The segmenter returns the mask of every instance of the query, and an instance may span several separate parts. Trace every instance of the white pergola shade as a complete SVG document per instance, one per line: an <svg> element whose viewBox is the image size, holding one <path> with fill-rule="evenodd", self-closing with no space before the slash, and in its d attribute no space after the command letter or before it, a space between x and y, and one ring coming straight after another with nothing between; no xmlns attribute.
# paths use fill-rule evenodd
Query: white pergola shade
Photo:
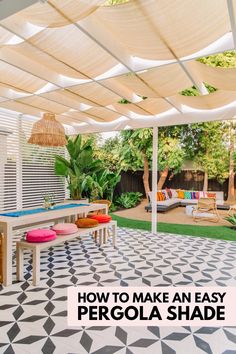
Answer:
<svg viewBox="0 0 236 354"><path fill-rule="evenodd" d="M77 0L49 0L45 3L37 3L5 19L0 22L0 107L28 115L39 117L45 112L55 113L60 121L72 126L75 132L91 132L143 127L179 124L218 119L231 119L236 113L236 69L214 68L195 61L197 57L235 48L233 40L236 36L235 27L235 0L170 0L132 0L127 3L114 6L104 6L104 0ZM183 90L194 85L199 88L201 95L197 97L188 97L178 94ZM207 83L217 88L216 92L208 94L203 83ZM119 103L124 99L128 100L128 104Z"/></svg>

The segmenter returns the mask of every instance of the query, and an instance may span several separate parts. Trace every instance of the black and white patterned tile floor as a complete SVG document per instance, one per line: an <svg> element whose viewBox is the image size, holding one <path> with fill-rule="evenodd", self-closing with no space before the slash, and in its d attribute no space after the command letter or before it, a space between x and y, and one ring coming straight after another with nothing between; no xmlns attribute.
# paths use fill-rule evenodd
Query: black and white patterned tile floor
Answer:
<svg viewBox="0 0 236 354"><path fill-rule="evenodd" d="M156 237L145 231L126 229L120 229L115 250L110 243L100 249L89 236L43 252L41 260L41 281L40 286L34 288L31 284L31 260L30 256L26 259L25 272L25 281L16 283L9 287L0 291L0 353L11 354L43 353L48 354L96 354L204 354L236 354L236 327L226 327L222 328L208 327L91 327L75 329L67 327L66 314L66 289L73 284L91 286L169 286L173 285L178 286L236 286L236 242L231 242L159 233Z"/></svg>

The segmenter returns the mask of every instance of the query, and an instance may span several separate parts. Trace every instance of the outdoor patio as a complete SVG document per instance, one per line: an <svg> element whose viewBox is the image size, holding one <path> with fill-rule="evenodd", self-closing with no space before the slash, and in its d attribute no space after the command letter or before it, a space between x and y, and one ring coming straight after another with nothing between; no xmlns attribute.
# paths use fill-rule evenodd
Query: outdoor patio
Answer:
<svg viewBox="0 0 236 354"><path fill-rule="evenodd" d="M0 354L236 354L236 327L206 327L203 320L202 327L138 327L132 327L110 326L69 327L67 321L67 288L73 286L100 287L113 286L177 287L215 287L225 288L236 286L236 44L236 0L129 0L125 1L107 0L0 0L0 259ZM166 213L156 213L158 207Z"/></svg>
<svg viewBox="0 0 236 354"><path fill-rule="evenodd" d="M59 246L44 252L41 259L41 272L42 280L40 286L32 288L30 280L31 262L28 258L24 282L16 283L4 290L0 294L1 327L0 334L0 352L8 354L14 353L21 354L42 352L46 354L56 353L93 354L117 353L124 354L160 353L167 354L181 354L186 353L199 354L203 353L212 354L235 354L236 336L236 328L186 327L128 327L90 327L75 329L67 327L66 310L66 293L67 287L73 284L91 286L143 286L234 286L236 281L236 244L231 242L164 234L153 235L148 232L128 229L119 229L117 247L113 248L110 243L101 248L97 246L90 237L68 243L64 246Z"/></svg>

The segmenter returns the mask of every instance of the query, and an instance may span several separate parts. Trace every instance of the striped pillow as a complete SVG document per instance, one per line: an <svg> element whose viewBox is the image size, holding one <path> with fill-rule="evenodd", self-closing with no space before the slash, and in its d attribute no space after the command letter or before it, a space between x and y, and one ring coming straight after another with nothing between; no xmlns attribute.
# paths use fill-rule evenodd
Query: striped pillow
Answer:
<svg viewBox="0 0 236 354"><path fill-rule="evenodd" d="M167 188L166 187L166 192L170 200L172 197L172 193L171 189Z"/></svg>
<svg viewBox="0 0 236 354"><path fill-rule="evenodd" d="M165 198L165 200L169 199L169 196L166 190L165 190L160 191L164 194Z"/></svg>
<svg viewBox="0 0 236 354"><path fill-rule="evenodd" d="M200 191L199 194L199 198L206 198L207 197L207 193L203 191Z"/></svg>
<svg viewBox="0 0 236 354"><path fill-rule="evenodd" d="M164 194L160 191L158 191L157 194L157 201L164 201L166 199Z"/></svg>
<svg viewBox="0 0 236 354"><path fill-rule="evenodd" d="M199 199L199 192L191 192L191 199Z"/></svg>

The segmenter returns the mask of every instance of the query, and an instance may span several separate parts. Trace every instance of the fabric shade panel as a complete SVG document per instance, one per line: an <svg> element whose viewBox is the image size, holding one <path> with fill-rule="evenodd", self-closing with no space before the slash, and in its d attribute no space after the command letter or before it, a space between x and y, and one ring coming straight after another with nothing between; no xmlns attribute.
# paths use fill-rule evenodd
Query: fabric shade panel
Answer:
<svg viewBox="0 0 236 354"><path fill-rule="evenodd" d="M112 57L103 49L72 24L68 25L68 26L55 29L46 29L32 37L30 41L33 45L57 59L78 71L81 72L90 77L95 77L109 70L119 63L119 62ZM63 46L60 44L63 43Z"/></svg>
<svg viewBox="0 0 236 354"><path fill-rule="evenodd" d="M102 81L106 86L106 82L110 83L110 88L113 82L115 86L116 83L123 85L127 90L131 90L138 95L150 97L161 97L170 96L180 91L184 88L191 86L193 84L180 65L176 64L162 66L161 67L150 69L140 73L138 71L137 75L133 74L127 74L107 80Z"/></svg>
<svg viewBox="0 0 236 354"><path fill-rule="evenodd" d="M236 91L236 68L211 67L205 64L196 61L192 61L186 64L187 68L202 81L207 83L210 84L216 88L225 90Z"/></svg>
<svg viewBox="0 0 236 354"><path fill-rule="evenodd" d="M20 99L17 101L28 105L37 108L43 112L46 111L51 112L55 112L55 114L61 114L68 111L68 107L64 106L61 104L47 100L46 98L37 96L30 96L32 97L28 97Z"/></svg>
<svg viewBox="0 0 236 354"><path fill-rule="evenodd" d="M7 30L3 28L0 28L0 46L6 45L10 43L11 43L11 42L14 38L14 34L13 34Z"/></svg>
<svg viewBox="0 0 236 354"><path fill-rule="evenodd" d="M165 100L162 98L148 98L138 103L138 106L154 115L167 111L173 108L173 106Z"/></svg>
<svg viewBox="0 0 236 354"><path fill-rule="evenodd" d="M140 108L138 104L136 105L135 105L131 103L126 104L117 103L112 105L117 112L118 112L125 115L132 116L132 112L133 113L140 115L150 115L150 112L148 112L144 109Z"/></svg>
<svg viewBox="0 0 236 354"><path fill-rule="evenodd" d="M223 91L219 90L215 92L208 95L198 96L188 96L178 95L171 97L172 101L177 103L181 105L181 104L190 107L203 110L208 109L213 109L218 108L222 106L227 105L235 101L236 101L236 92L228 91Z"/></svg>
<svg viewBox="0 0 236 354"><path fill-rule="evenodd" d="M74 93L69 90L55 90L57 91L48 92L41 95L41 97L43 97L47 99L52 100L58 103L68 107L68 109L74 109L79 111L83 111L85 109L85 105L89 106L87 107L93 106L97 106L97 104L85 98L81 97L77 94Z"/></svg>
<svg viewBox="0 0 236 354"><path fill-rule="evenodd" d="M89 113L88 111L83 112L71 111L69 112L59 116L61 120L67 119L78 123L83 122L84 122L87 124L92 124L93 122L97 122L102 123L106 122L103 114L101 117L95 116L93 111ZM110 116L109 114L109 118L110 120Z"/></svg>
<svg viewBox="0 0 236 354"><path fill-rule="evenodd" d="M1 107L5 109L13 111L23 113L21 114L31 115L36 117L40 117L41 115L41 110L37 108L33 107L18 101L8 101L6 102L1 102Z"/></svg>
<svg viewBox="0 0 236 354"><path fill-rule="evenodd" d="M119 113L132 116L132 113L134 113L141 116L149 116L158 114L173 108L170 104L163 99L161 98L148 98L136 103L135 105L131 103L132 104L123 104L117 103L113 105L112 105Z"/></svg>
<svg viewBox="0 0 236 354"><path fill-rule="evenodd" d="M173 59L175 55L167 48L170 47L177 57L183 57L196 52L207 46L226 33L230 31L230 26L227 8L225 0L219 0L215 2L213 7L212 0L174 0L170 1L162 0L140 0L138 1L132 0L122 6L106 7L100 7L96 12L91 15L99 18L110 31L114 34L114 38L121 43L127 48L131 55L143 58L155 60L160 60Z"/></svg>
<svg viewBox="0 0 236 354"><path fill-rule="evenodd" d="M2 96L6 99L3 100L12 99L17 99L21 97L25 97L25 96L29 95L29 93L18 89L13 86L11 86L3 84L0 83L0 96Z"/></svg>
<svg viewBox="0 0 236 354"><path fill-rule="evenodd" d="M59 13L61 12L65 13L69 17L76 22L91 14L93 12L105 1L103 0L89 0L91 1L83 0L76 1L72 0L50 0L50 4L48 3L39 2L33 5L10 17L12 26L17 26L17 22L18 23L22 21L31 23L36 26L43 27L58 27L66 25L69 22ZM58 12L54 10L53 6L56 6L59 11ZM9 23L9 20L6 21Z"/></svg>
<svg viewBox="0 0 236 354"><path fill-rule="evenodd" d="M106 109L107 108L99 107L94 107L87 110L84 113L94 119L99 118L100 118L101 121L103 121L107 122L115 120L119 118L120 118L121 114L114 112L112 112Z"/></svg>
<svg viewBox="0 0 236 354"><path fill-rule="evenodd" d="M101 80L102 85L106 87L110 90L111 90L121 97L126 99L129 101L133 102L133 100L137 99L136 95L133 90L133 89L128 87L125 83L125 81L123 85L122 80L120 80L118 79L124 76L117 76L117 77L104 80Z"/></svg>
<svg viewBox="0 0 236 354"><path fill-rule="evenodd" d="M70 91L75 93L90 100L91 104L100 104L105 106L114 103L118 102L123 96L120 96L107 88L102 86L95 82L91 82L93 83L89 83L72 87L70 87Z"/></svg>
<svg viewBox="0 0 236 354"><path fill-rule="evenodd" d="M0 59L4 60L13 66L15 65L17 68L32 74L39 78L43 80L49 81L55 84L63 84L62 76L79 80L87 80L87 77L83 75L76 70L71 68L59 61L55 59L46 53L36 49L27 43L22 43L21 45L2 48L0 52Z"/></svg>
<svg viewBox="0 0 236 354"><path fill-rule="evenodd" d="M65 136L65 132L64 128L62 124L56 120L55 115L50 113L45 113L41 119L35 122L32 128L31 136L30 137L28 141L28 143L43 146L63 146L67 144L67 141Z"/></svg>
<svg viewBox="0 0 236 354"><path fill-rule="evenodd" d="M0 102L3 102L7 100L5 97L0 97Z"/></svg>
<svg viewBox="0 0 236 354"><path fill-rule="evenodd" d="M194 57L198 51L209 54L216 52L220 48L232 49L232 39L231 26L233 11L229 17L230 4L236 6L236 0L216 0L212 6L213 0L131 0L126 3L114 6L103 6L105 0L49 0L45 3L39 2L5 19L0 22L0 107L28 115L39 117L45 112L56 114L61 123L77 125L85 132L119 128L129 126L136 128L148 124L172 124L177 116L176 123L192 121L192 112L203 110L201 121L210 117L211 110L221 109L236 102L236 69L220 68L213 68L184 56ZM188 97L178 94L183 90L194 85L202 92L198 97ZM216 92L207 95L202 83L207 83L217 88ZM234 113L229 107L228 114L232 117ZM128 100L128 104L121 104L124 100Z"/></svg>
<svg viewBox="0 0 236 354"><path fill-rule="evenodd" d="M7 63L0 60L0 77L1 83L4 83L17 89L33 93L41 88L47 84L47 81L37 78L37 81L34 76L11 65Z"/></svg>

